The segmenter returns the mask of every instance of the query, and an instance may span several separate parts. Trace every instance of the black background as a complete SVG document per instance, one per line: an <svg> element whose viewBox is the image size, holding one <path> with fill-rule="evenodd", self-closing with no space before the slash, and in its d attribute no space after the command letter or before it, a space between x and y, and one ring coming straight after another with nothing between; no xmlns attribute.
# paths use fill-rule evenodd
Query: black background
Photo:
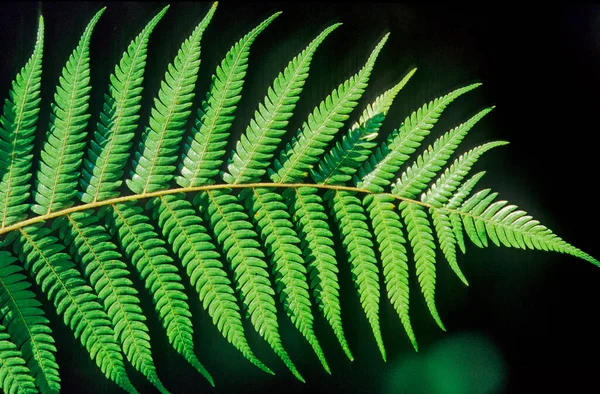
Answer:
<svg viewBox="0 0 600 394"><path fill-rule="evenodd" d="M421 104L460 86L479 81L484 86L452 103L434 130L435 137L488 105L497 108L473 129L460 151L493 139L509 140L511 144L486 154L476 168L488 171L482 183L499 192L501 197L522 207L565 239L598 258L600 252L597 239L598 213L597 143L600 77L600 6L526 8L493 4L469 7L444 5L352 4L222 3L203 39L202 65L197 85L196 107L203 97L215 67L232 44L269 14L282 9L283 14L261 35L253 47L243 96L232 134L240 134L277 73L324 28L335 21L345 23L322 44L314 59L310 77L289 128L298 127L319 100L361 67L373 47L386 31L392 34L379 59L358 110L416 66L417 73L396 100L383 129L385 135ZM472 286L463 287L440 257L436 303L449 332L441 332L429 316L413 276L411 311L415 331L423 353L440 341L461 333L480 335L495 346L506 367L501 393L597 392L600 347L596 319L600 271L588 263L563 255L491 247L482 251L469 244L468 253L459 260ZM216 332L190 288L198 354L217 381L215 392L382 392L392 367L413 352L390 305L382 298L382 324L389 362L382 362L346 270L342 269L342 306L346 332L356 360L348 363L323 319L318 317L316 326L334 375L324 373L309 347L284 316L280 316L284 342L308 383L296 382L249 325L246 330L255 352L278 373L273 378L252 367ZM0 92L5 95L12 79L31 53L35 36L36 17L40 9L46 20L43 84L44 109L40 121L40 135L44 135L48 121L48 108L59 73L89 19L105 3L31 3L2 3L0 17ZM92 38L92 126L96 121L110 73L127 45L163 3L110 3ZM180 44L207 11L209 4L174 3L151 38L141 119L143 124L166 67ZM107 381L47 304L58 345L64 392L118 392L116 385ZM149 313L154 359L164 384L175 392L211 391L210 387L170 347L155 316ZM152 392L152 387L130 368L133 381L144 392ZM150 297L141 295L146 312L152 310Z"/></svg>

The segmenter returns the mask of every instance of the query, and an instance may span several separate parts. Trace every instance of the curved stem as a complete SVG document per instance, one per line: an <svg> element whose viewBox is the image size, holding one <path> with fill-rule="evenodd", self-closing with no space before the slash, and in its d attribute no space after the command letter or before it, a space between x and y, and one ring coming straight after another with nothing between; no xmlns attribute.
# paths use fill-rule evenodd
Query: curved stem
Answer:
<svg viewBox="0 0 600 394"><path fill-rule="evenodd" d="M291 188L295 189L303 187L309 187L326 190L347 191L358 193L371 194L379 194L388 195L398 200L405 201L423 206L429 208L434 208L432 205L415 200L388 193L376 193L366 189L348 186L337 185L295 183L281 183L259 182L258 183L236 184L216 184L194 187L176 188L140 194L118 197L86 204L79 205L38 216L33 217L6 227L0 227L0 235L31 225L77 212L98 208L103 206L163 196L172 194L185 193L190 193L224 189L263 188ZM451 213L453 210L448 209Z"/></svg>

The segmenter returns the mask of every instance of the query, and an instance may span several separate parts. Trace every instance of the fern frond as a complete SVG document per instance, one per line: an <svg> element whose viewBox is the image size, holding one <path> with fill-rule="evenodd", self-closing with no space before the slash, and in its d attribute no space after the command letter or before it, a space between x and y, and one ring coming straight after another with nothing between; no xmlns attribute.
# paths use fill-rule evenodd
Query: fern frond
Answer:
<svg viewBox="0 0 600 394"><path fill-rule="evenodd" d="M379 323L379 300L380 296L379 271L370 232L366 220L366 215L359 199L352 193L345 191L328 191L324 197L329 202L332 213L335 218L342 236L342 242L347 252L354 283L356 284L360 298L361 304L370 324L376 341L383 359L386 360L386 353Z"/></svg>
<svg viewBox="0 0 600 394"><path fill-rule="evenodd" d="M374 102L368 105L361 115L358 122L354 124L350 130L317 165L318 170L311 170L311 176L316 183L331 184L342 184L350 180L359 167L368 157L376 143L372 142L377 136L383 122L396 96L417 70L413 69L396 85L376 98Z"/></svg>
<svg viewBox="0 0 600 394"><path fill-rule="evenodd" d="M142 194L163 189L173 177L177 155L180 144L191 110L192 101L195 95L194 91L200 64L200 43L204 32L212 18L216 9L215 2L207 14L181 46L173 62L169 65L152 109L148 127L145 130L133 160L133 171L126 183L130 190L137 194Z"/></svg>
<svg viewBox="0 0 600 394"><path fill-rule="evenodd" d="M17 393L22 394L37 393L34 382L20 352L12 341L4 326L0 325L0 389L7 393Z"/></svg>
<svg viewBox="0 0 600 394"><path fill-rule="evenodd" d="M363 203L369 213L381 256L386 287L388 297L397 313L406 332L414 348L418 351L418 346L409 317L409 277L407 252L404 245L406 241L402 231L402 223L399 216L395 210L395 200L392 196L379 194L366 196Z"/></svg>
<svg viewBox="0 0 600 394"><path fill-rule="evenodd" d="M300 54L290 61L284 71L280 73L268 91L263 106L261 103L253 119L238 142L227 167L230 172L223 175L225 182L233 184L258 181L264 174L273 157L273 153L279 144L288 124L288 120L292 115L307 78L314 53L327 36L342 24L334 24L326 29L317 37Z"/></svg>
<svg viewBox="0 0 600 394"><path fill-rule="evenodd" d="M267 372L272 373L253 353L248 344L243 329L241 316L231 283L220 261L220 255L216 250L206 229L190 203L179 196L165 196L152 201L154 216L165 237L181 260L192 285L197 291L203 304L204 309L208 311L215 325L226 339L231 343L251 362Z"/></svg>
<svg viewBox="0 0 600 394"><path fill-rule="evenodd" d="M407 198L414 198L425 189L429 183L433 178L442 168L472 127L482 118L494 108L492 107L481 111L466 122L444 134L434 142L433 146L429 146L425 152L416 159L414 164L404 171L396 183L392 188L392 193Z"/></svg>
<svg viewBox="0 0 600 394"><path fill-rule="evenodd" d="M75 338L80 340L105 375L131 394L137 392L131 383L126 373L119 347L115 339L115 333L108 317L102 308L96 296L75 268L69 256L64 252L64 248L54 236L50 235L50 229L38 226L21 229L8 235L7 243L12 243L16 253L38 285L54 305L58 314L62 314L65 324L73 331Z"/></svg>
<svg viewBox="0 0 600 394"><path fill-rule="evenodd" d="M39 111L43 48L44 38L44 20L40 15L36 42L33 53L12 84L9 99L5 100L2 114L0 121L0 228L4 227L24 219L29 208L28 202L30 185L33 142Z"/></svg>
<svg viewBox="0 0 600 394"><path fill-rule="evenodd" d="M343 126L343 122L347 119L365 90L375 62L389 35L388 33L378 44L361 70L356 74L338 86L320 105L315 108L292 141L288 143L277 159L269 172L271 180L276 183L282 183L301 180L310 174L308 173L339 129Z"/></svg>
<svg viewBox="0 0 600 394"><path fill-rule="evenodd" d="M22 269L15 259L10 253L0 250L0 314L3 324L11 336L16 346L22 353L24 359L35 380L36 385L42 393L58 393L60 389L60 383L59 368L55 357L56 349L48 320L45 316L40 303L31 290L31 286Z"/></svg>
<svg viewBox="0 0 600 394"><path fill-rule="evenodd" d="M55 221L54 223L71 254L81 266L82 270L88 278L103 304L104 308L112 322L116 335L128 360L139 371L162 393L167 392L157 375L151 353L149 331L145 323L146 318L142 313L137 291L133 286L127 266L122 262L116 246L110 241L110 236L104 227L100 226L98 217L77 212Z"/></svg>
<svg viewBox="0 0 600 394"><path fill-rule="evenodd" d="M78 170L81 163L86 134L85 130L90 115L87 112L90 93L89 45L94 27L105 10L103 7L92 19L87 26L77 46L72 53L62 71L52 105L52 113L49 131L41 152L40 168L37 173L36 188L33 194L36 204L32 205L31 210L39 215L47 214L73 205L79 175Z"/></svg>
<svg viewBox="0 0 600 394"><path fill-rule="evenodd" d="M81 193L81 200L86 203L94 203L98 201L119 196L118 190L122 183L124 168L128 158L132 140L137 127L146 61L148 41L153 30L170 7L166 6L150 21L142 31L129 45L110 77L109 93L105 95L105 100L91 145L85 158L80 181Z"/></svg>
<svg viewBox="0 0 600 394"><path fill-rule="evenodd" d="M408 234L408 238L411 244L415 261L418 280L428 308L432 316L440 328L445 331L445 328L440 318L435 305L436 262L435 257L435 246L432 233L431 226L427 218L425 210L422 206L404 201L398 205L406 225Z"/></svg>
<svg viewBox="0 0 600 394"><path fill-rule="evenodd" d="M300 236L303 255L308 268L310 283L315 298L326 319L333 330L348 359L353 360L353 356L346 341L342 325L339 295L338 270L334 249L333 235L327 222L327 216L324 212L324 202L318 194L316 188L303 187L284 190L284 196L293 212L293 219L296 225L297 232Z"/></svg>
<svg viewBox="0 0 600 394"><path fill-rule="evenodd" d="M284 346L277 314L277 302L312 348L327 373L331 372L315 331L311 296L349 359L353 359L343 330L340 299L339 254L345 254L361 303L384 361L386 356L380 325L379 253L386 292L414 348L418 349L409 314L409 246L421 291L433 319L444 330L435 302L437 237L442 254L461 281L468 283L458 264L457 247L466 252L465 235L478 247L496 246L555 251L578 257L600 266L600 261L566 242L515 205L499 199L489 188L472 193L483 172L466 177L484 152L507 143L494 141L471 149L446 166L468 132L491 108L485 109L444 135L409 162L450 103L481 84L473 84L450 92L417 109L377 147L375 140L396 96L414 74L415 69L368 105L346 134L337 135L365 92L377 59L389 36L385 34L360 70L338 86L316 106L288 144L278 151L304 88L316 50L340 24L333 24L322 31L276 75L232 152L226 149L240 104L253 44L280 13L275 13L233 44L214 72L206 96L191 123L204 33L218 7L216 2L181 45L165 73L136 146L132 147L139 121L147 56L152 34L169 7L162 8L130 42L113 72L93 134L86 134L90 101L90 46L92 34L105 8L93 16L59 76L49 116L49 127L41 138L40 159L33 155L35 128L42 107L41 86L44 21L40 16L34 51L13 82L0 121L0 388L11 393L57 393L60 389L55 343L48 322L32 288L33 281L106 377L128 392L137 393L127 374L123 356L161 392L167 392L158 378L151 352L149 332L136 287L130 277L128 260L142 278L171 346L213 385L213 379L195 354L191 307L182 281L188 279L215 328L249 361L268 373L272 373L252 351L244 330L244 316L298 380L304 381ZM338 252L333 238L339 238Z"/></svg>
<svg viewBox="0 0 600 394"><path fill-rule="evenodd" d="M121 242L122 249L127 257L133 263L144 282L147 290L152 294L156 311L165 329L170 342L175 349L179 353L214 386L214 381L211 376L194 354L193 333L190 308L188 304L181 278L174 262L167 253L164 242L156 233L148 218L142 214L142 209L134 204L115 204L109 209L106 218L109 227Z"/></svg>
<svg viewBox="0 0 600 394"><path fill-rule="evenodd" d="M260 233L262 239L272 262L278 291L281 295L285 311L299 331L303 334L314 350L325 370L330 373L329 367L313 329L313 319L306 275L307 273L299 246L300 242L293 227L287 208L281 196L271 189L257 188L243 190L239 198L245 201L248 211Z"/></svg>
<svg viewBox="0 0 600 394"><path fill-rule="evenodd" d="M422 140L426 137L448 105L458 97L480 86L480 84L474 84L458 89L444 96L437 98L423 106L406 118L400 129L395 131L389 135L385 142L374 151L360 169L355 178L355 184L359 187L375 192L383 192L385 186L389 185L391 180L413 152L419 147Z"/></svg>
<svg viewBox="0 0 600 394"><path fill-rule="evenodd" d="M195 186L214 183L214 177L218 174L218 170L222 163L230 127L233 122L243 86L247 68L250 48L257 37L281 13L276 13L260 24L235 44L226 55L213 76L210 90L198 111L198 115L193 130L193 135L187 139L186 148L180 167L181 176L177 177L177 183L183 187Z"/></svg>
<svg viewBox="0 0 600 394"><path fill-rule="evenodd" d="M205 207L205 214L231 266L238 289L241 293L244 304L247 308L252 323L256 330L269 344L290 370L300 381L304 380L289 357L283 346L278 330L277 312L273 296L274 292L270 282L264 255L260 249L256 234L242 206L238 203L236 198L225 189L215 191L208 191L197 196L194 203Z"/></svg>

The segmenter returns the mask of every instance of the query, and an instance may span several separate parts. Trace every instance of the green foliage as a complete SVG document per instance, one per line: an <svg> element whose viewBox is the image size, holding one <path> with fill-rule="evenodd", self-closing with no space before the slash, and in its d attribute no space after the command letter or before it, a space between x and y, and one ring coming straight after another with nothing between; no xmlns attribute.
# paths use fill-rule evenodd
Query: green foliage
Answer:
<svg viewBox="0 0 600 394"><path fill-rule="evenodd" d="M167 392L154 365L150 334L138 295L146 290L172 347L214 386L212 377L196 355L191 303L183 288L188 281L218 332L255 366L269 373L273 373L253 352L244 329L246 319L299 380L304 381L285 346L278 313L281 309L310 346L327 373L331 371L315 330L316 310L324 317L348 358L354 360L342 326L351 320L342 313L339 272L349 270L377 346L385 360L386 352L379 322L382 290L390 301L413 347L418 348L409 313L409 283L413 268L429 311L441 329L445 329L435 304L437 248L464 285L468 282L458 264L458 249L465 253L467 239L479 247L493 245L560 252L600 265L599 261L563 240L516 206L500 199L489 189L473 192L484 171L466 178L483 153L506 142L490 142L468 150L448 164L469 132L492 108L485 109L441 136L411 160L446 108L456 99L479 86L475 83L434 99L407 116L399 128L384 136L381 130L395 99L417 69L413 70L369 104L344 136L339 133L366 91L378 57L390 35L385 35L356 74L344 81L316 106L290 142L281 147L319 47L340 24L333 24L316 36L275 78L231 153L226 150L251 61L252 45L280 14L270 16L233 45L217 67L194 119L189 119L194 109L203 35L217 8L216 2L180 47L166 71L137 146L132 150L139 123L148 47L152 33L169 8L162 8L131 42L113 71L97 124L88 136L89 104L91 94L90 65L96 53L90 47L93 30L105 9L95 14L63 68L50 109L50 125L43 135L39 160L33 154L38 115L48 106L40 100L44 23L41 17L33 53L13 82L0 121L0 387L6 392L59 392L61 382L52 327L33 290L33 281L106 376L128 392L136 392L126 372L125 359L161 392ZM135 288L131 271L137 272L145 288Z"/></svg>
<svg viewBox="0 0 600 394"><path fill-rule="evenodd" d="M58 368L55 357L56 350L48 320L44 315L41 305L31 290L31 285L27 279L22 268L14 257L7 252L0 250L0 303L4 306L0 311L2 322L11 336L17 348L21 351L29 369L36 381L36 385L43 392L60 392L60 380Z"/></svg>
<svg viewBox="0 0 600 394"><path fill-rule="evenodd" d="M34 380L30 373L20 352L12 341L4 326L0 325L0 388L9 393L36 393L37 391L34 384Z"/></svg>

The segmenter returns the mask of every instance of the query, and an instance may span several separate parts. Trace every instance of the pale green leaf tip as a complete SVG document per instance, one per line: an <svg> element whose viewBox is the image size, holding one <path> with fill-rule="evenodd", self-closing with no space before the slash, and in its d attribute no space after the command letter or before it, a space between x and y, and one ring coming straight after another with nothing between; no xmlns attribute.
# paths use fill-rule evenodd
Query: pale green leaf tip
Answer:
<svg viewBox="0 0 600 394"><path fill-rule="evenodd" d="M445 332L447 331L444 325L439 317L436 320L437 323L441 330Z"/></svg>
<svg viewBox="0 0 600 394"><path fill-rule="evenodd" d="M411 340L412 345L416 353L417 352L419 351L419 347L417 342L415 341L417 340Z"/></svg>
<svg viewBox="0 0 600 394"><path fill-rule="evenodd" d="M253 361L251 360L253 364L263 371L271 375L275 376L275 373L268 367L257 359Z"/></svg>
<svg viewBox="0 0 600 394"><path fill-rule="evenodd" d="M293 374L300 382L305 383L306 383L305 379L302 376L297 370L291 372L293 373Z"/></svg>
<svg viewBox="0 0 600 394"><path fill-rule="evenodd" d="M379 47L383 47L389 38L390 34L389 32L387 33L386 33L379 43L378 46Z"/></svg>
<svg viewBox="0 0 600 394"><path fill-rule="evenodd" d="M387 357L386 350L383 343L383 340L380 336L378 339L377 337L377 342L380 353L384 362L387 362Z"/></svg>
<svg viewBox="0 0 600 394"><path fill-rule="evenodd" d="M197 371L207 380L212 387L215 387L214 379L213 378L209 372L204 368L202 368L201 364L195 366Z"/></svg>
<svg viewBox="0 0 600 394"><path fill-rule="evenodd" d="M278 11L266 19L258 26L254 29L254 31L259 32L263 30L280 15L282 14L282 11Z"/></svg>
<svg viewBox="0 0 600 394"><path fill-rule="evenodd" d="M344 345L343 343L342 348L343 350L350 362L352 362L354 361L354 357L351 351L350 350L349 346L344 341Z"/></svg>

